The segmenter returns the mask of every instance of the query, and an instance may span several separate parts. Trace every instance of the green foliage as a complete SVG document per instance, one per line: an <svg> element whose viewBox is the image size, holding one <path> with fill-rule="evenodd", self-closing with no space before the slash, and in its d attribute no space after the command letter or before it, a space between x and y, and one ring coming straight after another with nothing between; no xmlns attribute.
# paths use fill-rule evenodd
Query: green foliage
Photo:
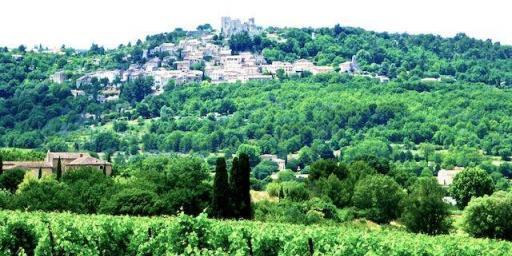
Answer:
<svg viewBox="0 0 512 256"><path fill-rule="evenodd" d="M70 193L79 206L78 207L77 212L92 214L98 212L101 201L105 198L109 198L113 191L114 184L113 180L106 176L101 172L94 168L81 167L81 168L71 170L65 173L62 178L62 182L68 185Z"/></svg>
<svg viewBox="0 0 512 256"><path fill-rule="evenodd" d="M365 140L347 149L344 154L344 158L349 161L357 160L365 157L366 156L371 156L375 157L379 159L389 159L391 155L392 150L390 146L386 142L378 140Z"/></svg>
<svg viewBox="0 0 512 256"><path fill-rule="evenodd" d="M159 214L161 210L157 195L153 192L134 188L132 189L124 189L113 195L111 199L103 201L99 207L99 212L111 214L116 215L125 215L148 216Z"/></svg>
<svg viewBox="0 0 512 256"><path fill-rule="evenodd" d="M13 194L7 190L2 189L1 191L0 189L0 209L11 209L12 207L13 198Z"/></svg>
<svg viewBox="0 0 512 256"><path fill-rule="evenodd" d="M411 192L405 199L403 203L403 210L401 218L401 222L406 226L409 231L420 233L424 233L432 235L447 233L449 231L450 225L448 206L443 200L444 195L444 191L437 182L437 180L431 177L424 177L417 180L413 187Z"/></svg>
<svg viewBox="0 0 512 256"><path fill-rule="evenodd" d="M216 162L215 176L214 180L213 189L213 199L211 207L212 216L219 218L225 218L230 217L231 202L229 184L228 179L228 175L226 167L226 162L224 158L218 158Z"/></svg>
<svg viewBox="0 0 512 256"><path fill-rule="evenodd" d="M262 180L268 177L274 172L278 170L278 165L274 162L264 160L266 161L262 161L255 166L253 170L254 176L258 179Z"/></svg>
<svg viewBox="0 0 512 256"><path fill-rule="evenodd" d="M292 172L294 171L286 170L282 170L277 173L277 180L281 182L292 181L296 180L296 173Z"/></svg>
<svg viewBox="0 0 512 256"><path fill-rule="evenodd" d="M5 232L5 237L1 241L1 248L5 249L11 255L20 255L19 252L24 252L26 255L33 256L36 247L38 243L38 239L35 230L33 226L25 222L20 221L6 223Z"/></svg>
<svg viewBox="0 0 512 256"><path fill-rule="evenodd" d="M331 174L335 175L338 179L342 179L346 178L347 174L347 169L344 165L332 160L324 160L322 159L312 163L309 169L309 174L308 178L313 181L322 178L328 178Z"/></svg>
<svg viewBox="0 0 512 256"><path fill-rule="evenodd" d="M286 199L291 201L300 202L308 200L310 196L309 192L304 183L293 181L288 181L284 182L280 182L278 183L274 182L267 184L266 189L270 196L274 196L278 197L282 199Z"/></svg>
<svg viewBox="0 0 512 256"><path fill-rule="evenodd" d="M486 195L482 197L474 198L470 201L468 206L465 208L463 216L463 228L466 232L475 237L482 237L512 240L512 195L509 193L500 191L490 196Z"/></svg>
<svg viewBox="0 0 512 256"><path fill-rule="evenodd" d="M123 132L127 131L128 127L128 123L125 121L115 121L113 124L113 130L116 132Z"/></svg>
<svg viewBox="0 0 512 256"><path fill-rule="evenodd" d="M45 153L41 151L23 149L11 148L0 148L0 155L2 156L2 160L5 161L39 161L45 158Z"/></svg>
<svg viewBox="0 0 512 256"><path fill-rule="evenodd" d="M16 247L24 244L24 249L33 248L36 255L161 255L249 255L248 240L251 239L254 255L308 255L308 238L312 240L315 254L326 255L364 255L370 252L376 255L508 255L512 248L512 244L505 241L469 238L463 235L429 236L408 233L391 229L371 229L353 225L296 225L288 223L271 223L244 221L225 221L209 220L202 216L195 218L182 215L172 218L145 218L99 215L75 215L67 213L32 213L1 211L0 216L2 223L23 223L24 227L18 229L23 236L15 238L5 228L4 224L0 230L1 251L8 255L9 245Z"/></svg>
<svg viewBox="0 0 512 256"><path fill-rule="evenodd" d="M239 158L237 165L234 160L232 167L231 188L232 201L234 208L234 218L250 219L252 215L251 201L250 188L250 172L251 172L249 156L244 153L240 153Z"/></svg>
<svg viewBox="0 0 512 256"><path fill-rule="evenodd" d="M61 158L59 156L58 160L57 165L55 168L54 173L55 171L57 181L60 181L63 173Z"/></svg>
<svg viewBox="0 0 512 256"><path fill-rule="evenodd" d="M19 184L21 184L24 178L26 171L21 169L11 169L13 170L8 170L3 173L0 177L0 187L1 189L5 189L11 192L11 193L15 193L18 188Z"/></svg>
<svg viewBox="0 0 512 256"><path fill-rule="evenodd" d="M380 223L387 223L395 219L400 216L400 202L405 195L401 187L390 177L382 175L372 175L358 181L354 189L353 199L354 206L361 211L362 215L370 220Z"/></svg>
<svg viewBox="0 0 512 256"><path fill-rule="evenodd" d="M39 180L30 180L19 189L14 199L14 206L19 209L25 209L34 211L38 210L47 211L72 211L77 209L77 201L72 196L70 189L66 184L58 182L50 177Z"/></svg>
<svg viewBox="0 0 512 256"><path fill-rule="evenodd" d="M251 166L255 166L259 161L260 160L259 158L261 151L261 150L258 146L247 144L242 144L238 147L237 154L239 155L244 154L248 156L249 157Z"/></svg>
<svg viewBox="0 0 512 256"><path fill-rule="evenodd" d="M479 168L468 168L457 174L454 179L449 189L450 193L456 201L458 206L462 209L468 204L472 197L479 197L485 195L489 195L493 193L494 189L494 185L492 180L490 176L483 170Z"/></svg>

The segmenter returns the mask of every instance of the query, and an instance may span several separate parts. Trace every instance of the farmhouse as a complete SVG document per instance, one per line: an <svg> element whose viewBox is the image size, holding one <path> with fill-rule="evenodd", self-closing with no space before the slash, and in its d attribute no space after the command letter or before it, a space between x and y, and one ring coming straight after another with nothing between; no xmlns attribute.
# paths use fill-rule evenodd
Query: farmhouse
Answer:
<svg viewBox="0 0 512 256"><path fill-rule="evenodd" d="M43 175L50 175L57 166L60 158L63 172L71 170L74 168L87 167L91 167L105 173L110 176L112 172L112 166L109 162L95 158L86 153L52 152L48 152L44 160L45 161L3 161L3 170L17 169L16 168L28 170L36 177L41 169Z"/></svg>

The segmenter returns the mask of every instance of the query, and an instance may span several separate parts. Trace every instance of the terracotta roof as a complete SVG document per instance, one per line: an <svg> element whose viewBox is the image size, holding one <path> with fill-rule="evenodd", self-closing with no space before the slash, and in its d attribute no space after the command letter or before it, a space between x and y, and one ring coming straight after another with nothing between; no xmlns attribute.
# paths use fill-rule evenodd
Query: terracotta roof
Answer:
<svg viewBox="0 0 512 256"><path fill-rule="evenodd" d="M78 158L82 157L91 156L87 153L79 152L48 152L48 156L49 156L52 158L56 158L67 159Z"/></svg>
<svg viewBox="0 0 512 256"><path fill-rule="evenodd" d="M79 165L112 165L109 162L92 157L88 156L84 157L82 157L75 160L67 164L68 165L76 166Z"/></svg>
<svg viewBox="0 0 512 256"><path fill-rule="evenodd" d="M4 167L9 168L52 168L52 167L51 163L40 161L33 161L35 162L29 161L4 161L3 163Z"/></svg>

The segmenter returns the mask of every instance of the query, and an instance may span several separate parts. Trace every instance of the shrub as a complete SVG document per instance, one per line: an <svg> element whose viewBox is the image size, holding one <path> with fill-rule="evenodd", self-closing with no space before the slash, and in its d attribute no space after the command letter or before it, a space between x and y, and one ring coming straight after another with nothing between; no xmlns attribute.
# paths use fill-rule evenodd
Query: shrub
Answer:
<svg viewBox="0 0 512 256"><path fill-rule="evenodd" d="M0 177L0 188L2 188L8 190L12 193L16 192L17 189L19 184L23 181L25 174L25 170L19 169L11 169L13 170L8 170L3 173Z"/></svg>
<svg viewBox="0 0 512 256"><path fill-rule="evenodd" d="M501 191L500 190L491 196L487 196L472 199L464 211L463 216L463 228L466 232L475 237L481 237L496 238L512 240L512 194Z"/></svg>
<svg viewBox="0 0 512 256"><path fill-rule="evenodd" d="M491 177L483 170L479 168L469 168L457 174L454 179L452 184L449 189L450 193L456 201L460 209L464 208L468 203L472 197L479 197L485 195L490 195L494 190L494 185Z"/></svg>
<svg viewBox="0 0 512 256"><path fill-rule="evenodd" d="M19 189L14 198L14 204L16 208L21 209L52 211L64 211L68 210L72 211L76 211L77 206L77 202L71 195L69 188L66 184L58 182L51 177L47 177L40 180L30 180Z"/></svg>
<svg viewBox="0 0 512 256"><path fill-rule="evenodd" d="M134 188L130 188L128 189L124 189L113 195L110 199L106 199L102 201L99 210L101 213L117 215L126 215L124 214L133 215L146 216L158 214L159 212L159 207L158 198L156 194L152 192Z"/></svg>
<svg viewBox="0 0 512 256"><path fill-rule="evenodd" d="M282 192L282 187L280 183L272 182L268 184L267 183L266 190L270 196L276 197L280 197Z"/></svg>
<svg viewBox="0 0 512 256"><path fill-rule="evenodd" d="M278 172L278 181L283 182L287 181L291 181L296 180L296 174L292 171L288 170L285 170Z"/></svg>
<svg viewBox="0 0 512 256"><path fill-rule="evenodd" d="M285 182L281 183L283 195L281 195L281 197L292 201L304 201L309 199L309 192L305 186L305 184L300 182L288 181L289 182Z"/></svg>
<svg viewBox="0 0 512 256"><path fill-rule="evenodd" d="M9 191L2 189L0 191L0 209L10 209L12 204L13 196Z"/></svg>
<svg viewBox="0 0 512 256"><path fill-rule="evenodd" d="M254 175L256 178L261 180L266 178L271 175L274 171L278 170L278 165L274 162L265 160L263 161L262 161L254 167L253 171Z"/></svg>
<svg viewBox="0 0 512 256"><path fill-rule="evenodd" d="M411 192L404 201L403 206L404 204L401 221L407 228L410 231L418 233L425 233L433 235L438 234L447 233L450 226L448 206L444 201L443 203L444 192L435 179L431 178L421 178L416 181Z"/></svg>
<svg viewBox="0 0 512 256"><path fill-rule="evenodd" d="M370 220L380 223L387 223L400 215L400 211L399 204L405 194L400 186L390 177L382 175L373 175L362 179L356 183L353 196L353 202L355 207L360 210L362 215Z"/></svg>
<svg viewBox="0 0 512 256"><path fill-rule="evenodd" d="M10 252L10 255L24 255L19 253L22 249L25 254L30 256L34 255L34 251L37 245L38 240L35 232L33 227L29 225L22 221L18 221L20 222L7 223L5 232L6 236L1 239L1 248L6 249Z"/></svg>

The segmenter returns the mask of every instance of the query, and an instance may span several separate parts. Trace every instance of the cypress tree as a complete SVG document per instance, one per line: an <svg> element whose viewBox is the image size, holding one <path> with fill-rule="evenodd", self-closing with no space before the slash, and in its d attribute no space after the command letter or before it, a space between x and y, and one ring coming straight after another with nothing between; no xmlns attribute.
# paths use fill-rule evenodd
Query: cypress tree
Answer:
<svg viewBox="0 0 512 256"><path fill-rule="evenodd" d="M228 175L226 167L226 163L225 158L217 158L216 164L216 168L214 182L212 208L212 213L213 217L220 218L226 218L230 217L229 215L230 205Z"/></svg>
<svg viewBox="0 0 512 256"><path fill-rule="evenodd" d="M3 173L3 157L4 156L0 155L0 175L4 174Z"/></svg>
<svg viewBox="0 0 512 256"><path fill-rule="evenodd" d="M231 196L230 195L231 201L231 213L233 218L239 218L240 216L241 195L240 190L241 192L241 188L239 186L240 182L238 181L240 180L239 173L239 167L238 158L234 156L233 160L229 179L229 185Z"/></svg>
<svg viewBox="0 0 512 256"><path fill-rule="evenodd" d="M60 181L62 174L62 168L61 159L59 156L56 169L56 177L58 181Z"/></svg>
<svg viewBox="0 0 512 256"><path fill-rule="evenodd" d="M240 218L247 219L251 219L252 215L251 201L250 188L250 174L251 170L250 165L250 159L248 155L243 152L240 156L239 163L239 173L240 179L239 177L240 197L241 201L240 202L240 209L239 207L240 214Z"/></svg>
<svg viewBox="0 0 512 256"><path fill-rule="evenodd" d="M41 166L38 170L38 179L41 179L42 177L42 170Z"/></svg>

